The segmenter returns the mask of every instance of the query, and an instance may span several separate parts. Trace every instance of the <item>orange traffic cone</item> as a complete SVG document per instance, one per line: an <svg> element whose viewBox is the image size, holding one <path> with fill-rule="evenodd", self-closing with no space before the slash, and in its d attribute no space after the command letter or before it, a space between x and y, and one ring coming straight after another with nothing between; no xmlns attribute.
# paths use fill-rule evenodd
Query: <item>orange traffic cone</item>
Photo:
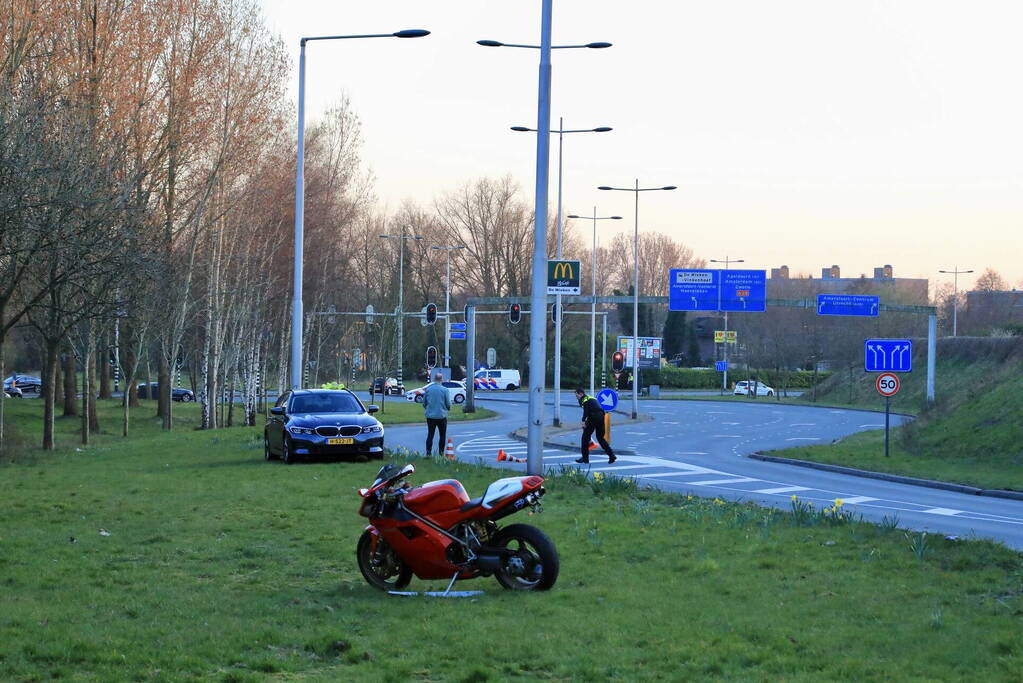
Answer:
<svg viewBox="0 0 1023 683"><path fill-rule="evenodd" d="M497 462L502 462L506 460L507 458L506 454L504 453L503 449L499 449L497 457Z"/></svg>
<svg viewBox="0 0 1023 683"><path fill-rule="evenodd" d="M449 438L446 449L445 454L448 460L455 460L455 454L453 442L453 438Z"/></svg>

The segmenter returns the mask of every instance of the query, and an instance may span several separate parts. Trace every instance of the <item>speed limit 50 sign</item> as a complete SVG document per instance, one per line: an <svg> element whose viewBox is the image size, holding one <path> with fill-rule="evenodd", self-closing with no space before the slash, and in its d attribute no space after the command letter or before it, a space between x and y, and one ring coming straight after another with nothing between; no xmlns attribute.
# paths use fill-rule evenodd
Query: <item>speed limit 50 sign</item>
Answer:
<svg viewBox="0 0 1023 683"><path fill-rule="evenodd" d="M890 397L898 393L901 386L901 382L899 378L896 374L890 372L886 372L878 375L875 382L876 389L881 396Z"/></svg>

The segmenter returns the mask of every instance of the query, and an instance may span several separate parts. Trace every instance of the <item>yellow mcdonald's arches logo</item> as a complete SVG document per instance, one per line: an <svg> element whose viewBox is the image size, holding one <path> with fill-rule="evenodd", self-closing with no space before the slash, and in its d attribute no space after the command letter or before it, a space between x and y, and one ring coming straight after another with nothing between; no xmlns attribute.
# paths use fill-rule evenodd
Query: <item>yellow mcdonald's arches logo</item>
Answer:
<svg viewBox="0 0 1023 683"><path fill-rule="evenodd" d="M574 279L574 270L571 262L564 261L558 262L554 265L553 274L553 279Z"/></svg>

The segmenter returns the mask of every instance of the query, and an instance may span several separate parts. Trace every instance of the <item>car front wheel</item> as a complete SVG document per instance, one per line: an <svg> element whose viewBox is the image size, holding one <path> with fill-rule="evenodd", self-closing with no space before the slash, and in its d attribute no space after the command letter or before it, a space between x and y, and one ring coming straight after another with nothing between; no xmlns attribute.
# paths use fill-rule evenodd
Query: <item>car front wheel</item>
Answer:
<svg viewBox="0 0 1023 683"><path fill-rule="evenodd" d="M459 404L463 403L466 399L465 395L461 394L456 394L454 398L454 403Z"/></svg>
<svg viewBox="0 0 1023 683"><path fill-rule="evenodd" d="M295 458L292 452L292 446L288 437L283 438L281 458L283 463L289 465L294 464Z"/></svg>

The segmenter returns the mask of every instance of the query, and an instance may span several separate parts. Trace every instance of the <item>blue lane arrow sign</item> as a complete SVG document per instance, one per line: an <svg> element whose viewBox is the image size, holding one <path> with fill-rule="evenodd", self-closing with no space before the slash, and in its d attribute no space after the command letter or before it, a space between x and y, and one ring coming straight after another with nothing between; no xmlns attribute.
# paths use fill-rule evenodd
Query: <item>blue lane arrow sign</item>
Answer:
<svg viewBox="0 0 1023 683"><path fill-rule="evenodd" d="M596 398L601 407L606 411L614 410L618 404L619 398L617 393L613 389L605 388L598 393Z"/></svg>
<svg viewBox="0 0 1023 683"><path fill-rule="evenodd" d="M877 317L879 309L879 296L855 295L817 294L817 315L859 316Z"/></svg>
<svg viewBox="0 0 1023 683"><path fill-rule="evenodd" d="M669 274L669 310L676 311L714 311L718 310L720 294L719 289L719 270L670 269Z"/></svg>
<svg viewBox="0 0 1023 683"><path fill-rule="evenodd" d="M720 300L719 311L745 311L766 312L766 270L722 270L720 274Z"/></svg>
<svg viewBox="0 0 1023 683"><path fill-rule="evenodd" d="M866 339L865 344L865 372L912 372L912 341L908 339Z"/></svg>

